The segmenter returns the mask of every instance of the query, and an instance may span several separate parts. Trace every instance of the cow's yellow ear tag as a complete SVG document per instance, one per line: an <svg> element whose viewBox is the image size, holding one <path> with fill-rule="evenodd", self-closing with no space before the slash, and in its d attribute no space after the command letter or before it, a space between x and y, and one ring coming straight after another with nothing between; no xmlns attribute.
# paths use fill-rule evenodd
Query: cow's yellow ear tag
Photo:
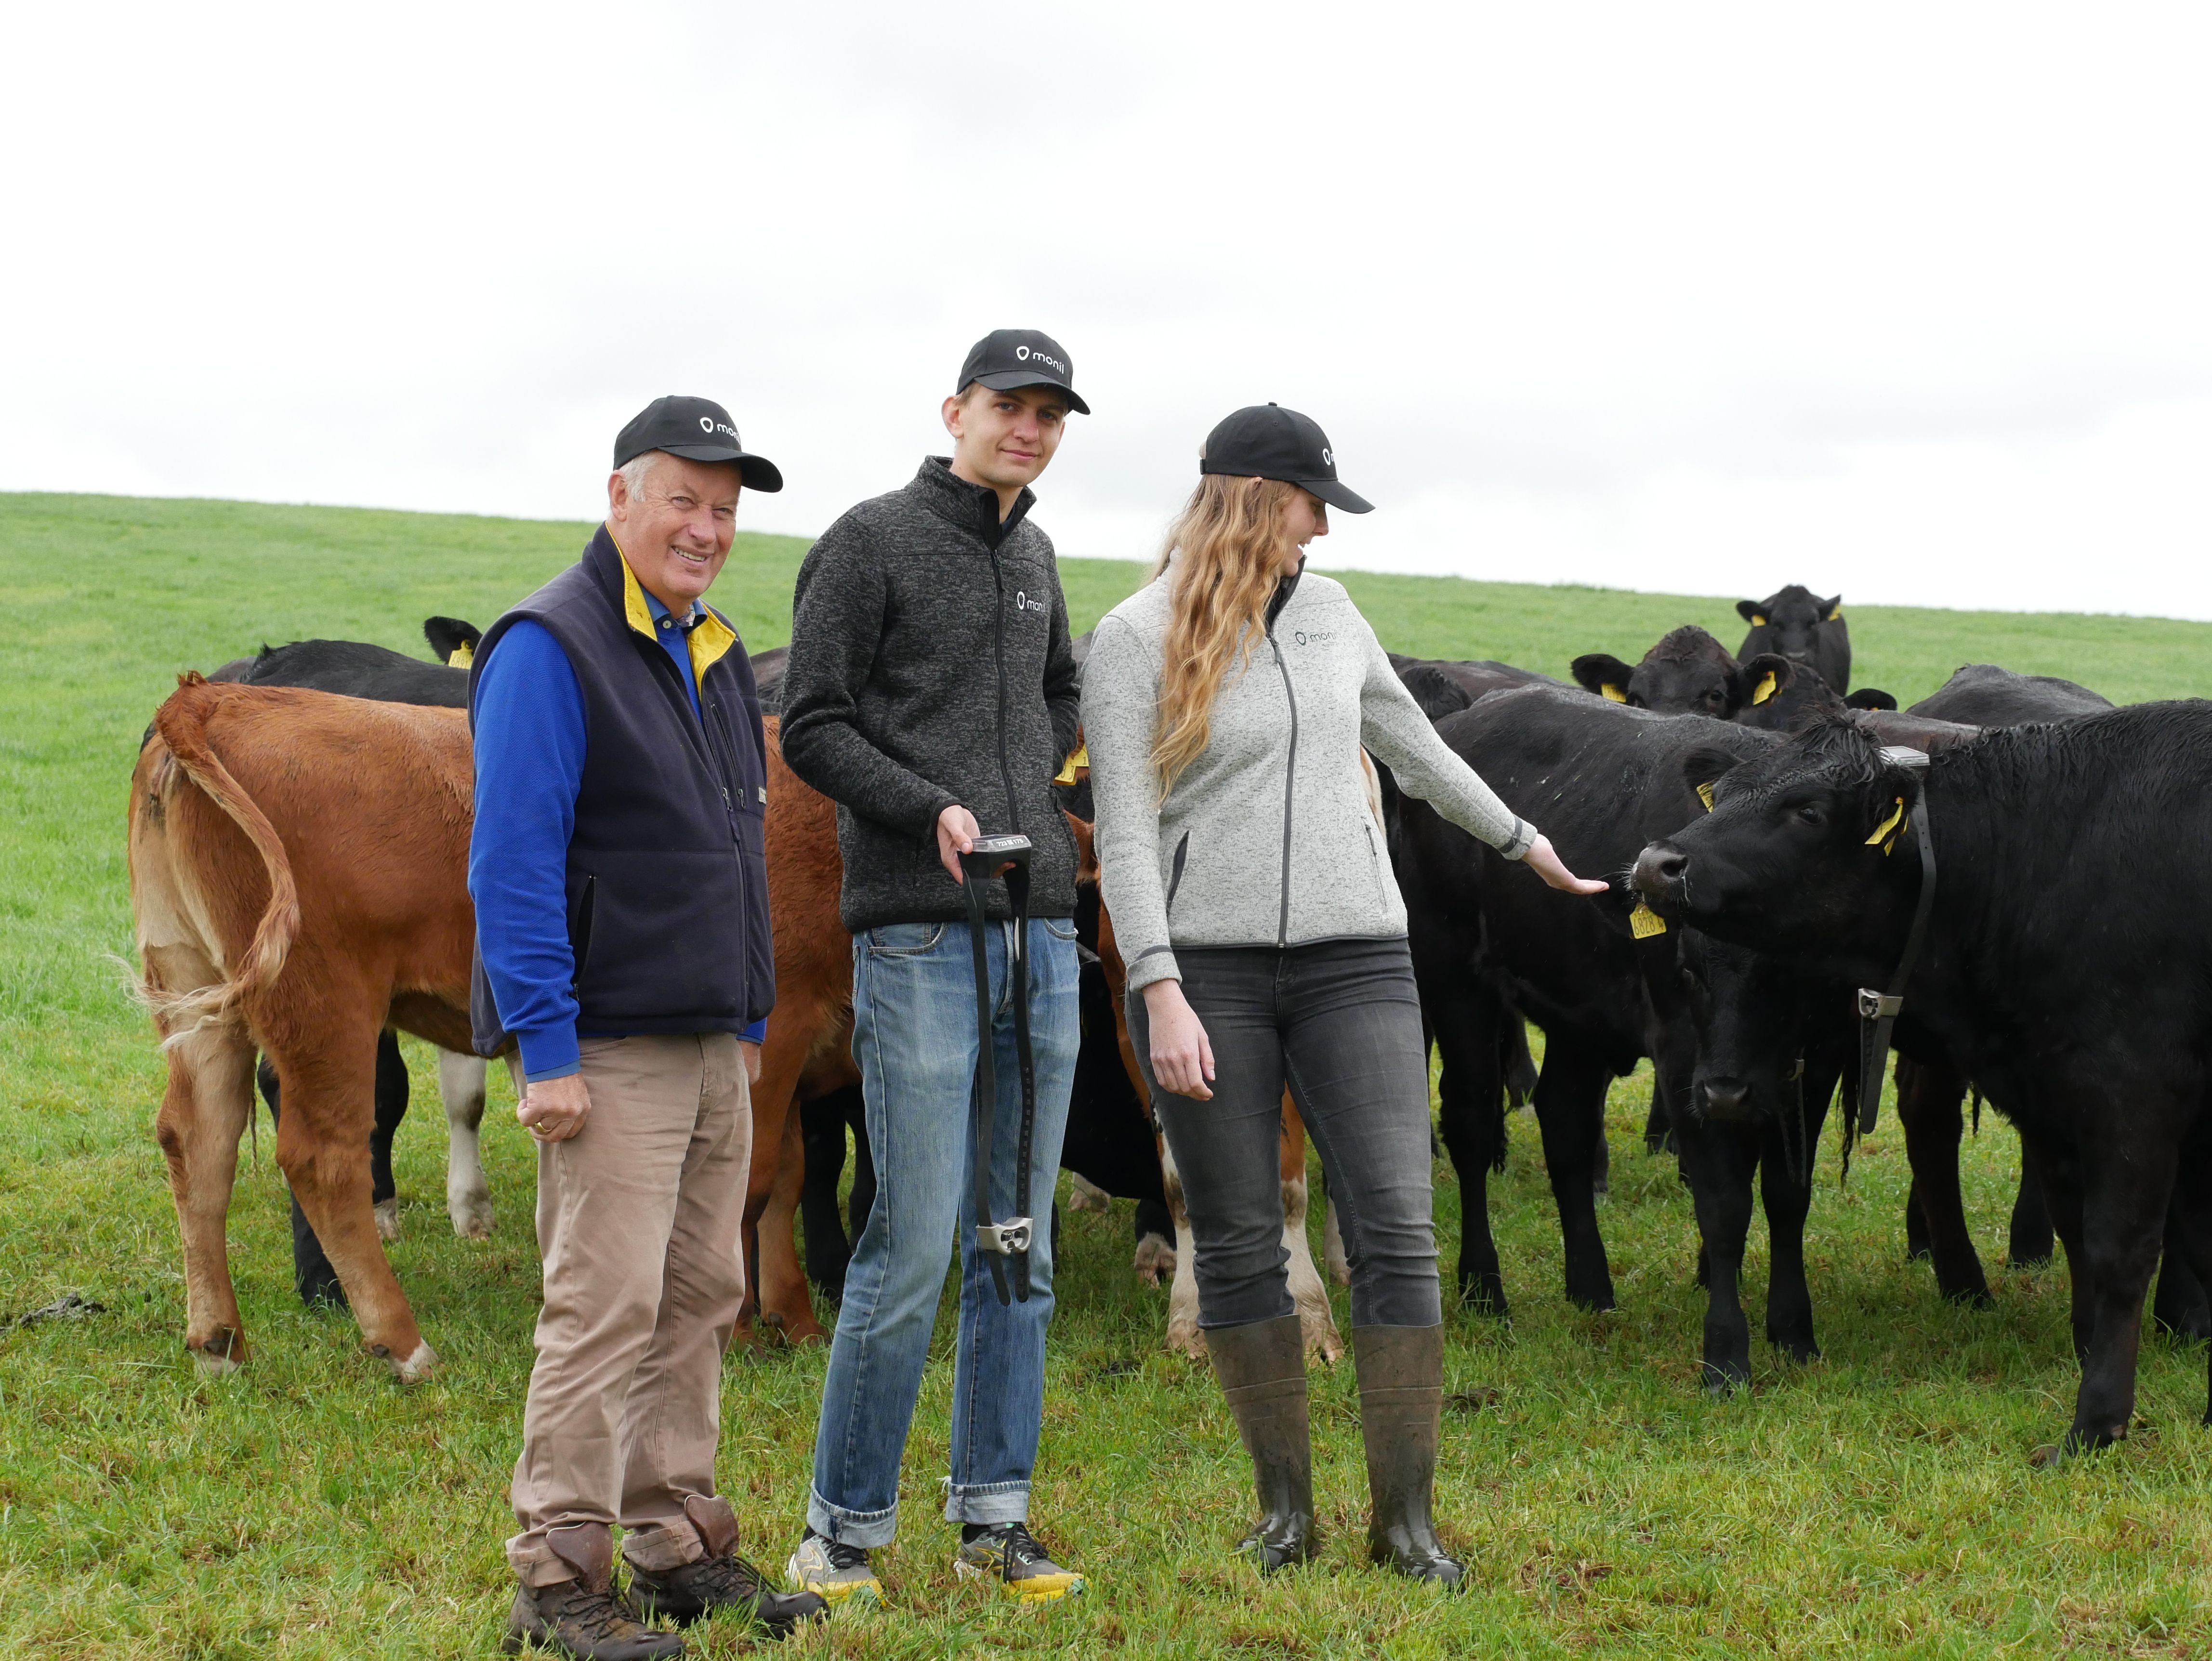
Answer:
<svg viewBox="0 0 2212 1661"><path fill-rule="evenodd" d="M1765 616L1754 613L1752 620L1754 627L1764 627L1767 625L1768 620Z"/></svg>
<svg viewBox="0 0 2212 1661"><path fill-rule="evenodd" d="M1696 792L1708 812L1711 811L1714 806L1715 783L1708 781L1695 787Z"/></svg>
<svg viewBox="0 0 2212 1661"><path fill-rule="evenodd" d="M1774 672L1770 671L1765 674L1753 692L1750 702L1755 706L1767 701L1775 694L1777 676Z"/></svg>
<svg viewBox="0 0 2212 1661"><path fill-rule="evenodd" d="M1826 620L1833 621L1841 620L1843 614L1843 609L1839 602L1827 614Z"/></svg>
<svg viewBox="0 0 2212 1661"><path fill-rule="evenodd" d="M1868 838L1866 845L1883 844L1883 850L1886 855L1893 851L1897 834L1905 812L1903 801L1901 796L1896 800L1893 812L1880 824Z"/></svg>
<svg viewBox="0 0 2212 1661"><path fill-rule="evenodd" d="M473 658L472 648L468 642L463 642L453 649L446 660L449 667L467 668L472 665Z"/></svg>
<svg viewBox="0 0 2212 1661"><path fill-rule="evenodd" d="M1641 940L1664 934L1668 929L1665 921L1650 909L1648 904L1640 901L1629 916L1634 939Z"/></svg>
<svg viewBox="0 0 2212 1661"><path fill-rule="evenodd" d="M1611 683L1603 683L1601 689L1603 696L1610 701L1623 703L1627 702L1626 694L1617 684Z"/></svg>
<svg viewBox="0 0 2212 1661"><path fill-rule="evenodd" d="M1087 751L1087 744L1079 744L1076 751L1070 755L1060 772L1054 776L1052 782L1057 785L1073 786L1078 782L1078 769L1088 769L1091 764Z"/></svg>

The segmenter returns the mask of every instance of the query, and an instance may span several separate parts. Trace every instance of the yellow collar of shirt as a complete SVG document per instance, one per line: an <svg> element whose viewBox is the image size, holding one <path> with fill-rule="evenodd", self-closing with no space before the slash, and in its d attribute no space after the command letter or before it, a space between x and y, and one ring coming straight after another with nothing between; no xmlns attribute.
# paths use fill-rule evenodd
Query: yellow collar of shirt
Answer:
<svg viewBox="0 0 2212 1661"><path fill-rule="evenodd" d="M686 643L696 681L702 683L706 671L737 642L738 636L718 612L697 601L694 608L704 614L687 630ZM625 618L633 630L658 643L653 618L645 593L619 543L609 531L610 539L615 542L621 562L624 588Z"/></svg>

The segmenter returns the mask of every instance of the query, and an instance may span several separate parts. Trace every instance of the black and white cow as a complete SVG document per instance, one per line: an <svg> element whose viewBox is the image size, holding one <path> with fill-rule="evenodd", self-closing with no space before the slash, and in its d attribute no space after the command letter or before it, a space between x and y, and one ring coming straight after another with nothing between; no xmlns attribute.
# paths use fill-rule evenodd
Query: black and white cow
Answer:
<svg viewBox="0 0 2212 1661"><path fill-rule="evenodd" d="M2073 1280L2073 1337L2084 1369L2071 1427L2046 1457L2106 1445L2127 1433L2146 1290L2167 1238L2187 1254L2200 1281L2212 1271L2212 886L2207 885L2203 803L2212 796L2212 704L2192 701L2136 706L2057 723L1997 729L1929 757L1923 771L1902 764L1856 723L1828 722L1757 757L1719 745L1686 760L1686 777L1717 780L1714 810L1651 842L1635 863L1634 888L1659 913L1829 978L1879 989L1896 973L1922 885L1915 805L1923 806L1940 872L1925 940L1895 1033L1902 1054L1948 1062L1974 1080L2033 1147Z"/></svg>
<svg viewBox="0 0 2212 1661"><path fill-rule="evenodd" d="M1848 692L1852 653L1840 594L1822 599L1803 587L1792 584L1762 601L1740 600L1736 609L1749 627L1737 656L1746 660L1762 653L1777 653L1817 672L1839 697Z"/></svg>

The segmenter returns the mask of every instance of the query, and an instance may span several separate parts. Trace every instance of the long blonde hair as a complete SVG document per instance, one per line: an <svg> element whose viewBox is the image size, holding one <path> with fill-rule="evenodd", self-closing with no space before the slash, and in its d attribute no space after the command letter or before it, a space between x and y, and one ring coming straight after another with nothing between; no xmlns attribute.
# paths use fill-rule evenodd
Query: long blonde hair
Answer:
<svg viewBox="0 0 2212 1661"><path fill-rule="evenodd" d="M1255 478L1205 474L1169 532L1152 574L1155 579L1172 569L1171 611L1163 644L1163 666L1151 757L1161 799L1209 743L1211 706L1233 667L1241 676L1264 632L1266 611L1283 573L1280 557L1285 510L1300 492L1296 484Z"/></svg>

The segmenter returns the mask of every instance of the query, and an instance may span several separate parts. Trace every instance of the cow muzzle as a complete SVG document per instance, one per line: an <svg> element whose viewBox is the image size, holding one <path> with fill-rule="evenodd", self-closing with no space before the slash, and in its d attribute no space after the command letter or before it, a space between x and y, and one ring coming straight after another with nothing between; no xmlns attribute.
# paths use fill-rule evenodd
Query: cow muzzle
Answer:
<svg viewBox="0 0 2212 1661"><path fill-rule="evenodd" d="M1707 1080L1698 1086L1702 1117L1717 1123L1743 1124L1756 1117L1752 1104L1751 1086L1741 1080L1723 1076Z"/></svg>
<svg viewBox="0 0 2212 1661"><path fill-rule="evenodd" d="M1645 901L1656 903L1671 903L1679 900L1687 875L1689 856L1663 842L1650 844L1638 856L1631 876L1632 885Z"/></svg>

